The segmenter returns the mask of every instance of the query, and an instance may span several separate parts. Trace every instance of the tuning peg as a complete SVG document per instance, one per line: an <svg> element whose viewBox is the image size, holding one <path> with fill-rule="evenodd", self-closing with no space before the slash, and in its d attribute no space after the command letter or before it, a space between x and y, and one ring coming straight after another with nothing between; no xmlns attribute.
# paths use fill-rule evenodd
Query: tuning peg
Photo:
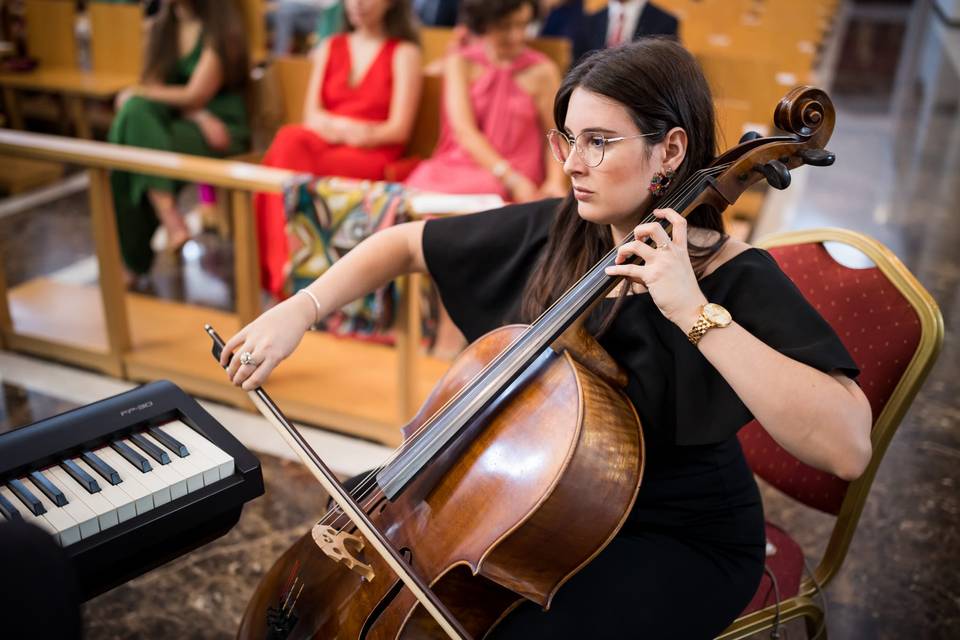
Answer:
<svg viewBox="0 0 960 640"><path fill-rule="evenodd" d="M791 182L791 175L786 165L778 160L771 160L764 164L755 166L754 169L763 174L770 186L779 190L787 188Z"/></svg>
<svg viewBox="0 0 960 640"><path fill-rule="evenodd" d="M761 138L762 136L761 134L755 131L747 131L740 137L739 142L740 144L751 141L755 139Z"/></svg>
<svg viewBox="0 0 960 640"><path fill-rule="evenodd" d="M835 154L824 149L802 149L798 154L805 164L816 166L830 166L834 163L836 158Z"/></svg>

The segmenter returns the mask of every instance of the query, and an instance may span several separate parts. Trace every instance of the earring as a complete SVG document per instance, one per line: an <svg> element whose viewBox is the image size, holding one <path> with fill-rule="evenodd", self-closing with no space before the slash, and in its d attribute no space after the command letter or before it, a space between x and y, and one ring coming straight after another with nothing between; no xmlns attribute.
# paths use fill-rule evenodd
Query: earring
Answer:
<svg viewBox="0 0 960 640"><path fill-rule="evenodd" d="M668 171L658 170L653 176L650 181L649 190L653 196L658 197L664 194L676 173L674 170L666 170Z"/></svg>

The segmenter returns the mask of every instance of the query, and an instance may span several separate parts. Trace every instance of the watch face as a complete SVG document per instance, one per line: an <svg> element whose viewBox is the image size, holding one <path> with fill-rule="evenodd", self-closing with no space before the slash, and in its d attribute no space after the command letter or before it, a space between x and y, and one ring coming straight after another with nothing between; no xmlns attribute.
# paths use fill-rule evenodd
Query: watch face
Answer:
<svg viewBox="0 0 960 640"><path fill-rule="evenodd" d="M703 306L703 315L712 323L718 326L723 327L729 325L732 320L731 314L723 307L720 304L710 303Z"/></svg>

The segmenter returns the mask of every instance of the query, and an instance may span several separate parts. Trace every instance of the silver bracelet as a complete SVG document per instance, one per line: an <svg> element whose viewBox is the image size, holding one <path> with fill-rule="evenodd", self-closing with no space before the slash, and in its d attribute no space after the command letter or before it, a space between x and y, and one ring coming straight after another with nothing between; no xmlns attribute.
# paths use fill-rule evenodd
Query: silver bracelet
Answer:
<svg viewBox="0 0 960 640"><path fill-rule="evenodd" d="M313 324L315 325L320 322L321 308L320 304L318 300L314 294L307 289L303 288L298 291L298 293L304 293L310 297L315 307L315 321Z"/></svg>

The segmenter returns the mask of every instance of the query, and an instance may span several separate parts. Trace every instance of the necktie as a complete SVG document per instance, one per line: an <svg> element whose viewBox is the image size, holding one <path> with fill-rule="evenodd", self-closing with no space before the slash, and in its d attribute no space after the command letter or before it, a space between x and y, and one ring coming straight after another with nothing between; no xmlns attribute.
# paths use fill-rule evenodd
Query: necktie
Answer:
<svg viewBox="0 0 960 640"><path fill-rule="evenodd" d="M624 39L625 13L626 12L621 9L618 13L615 27L608 44L609 47L616 47L623 43Z"/></svg>

